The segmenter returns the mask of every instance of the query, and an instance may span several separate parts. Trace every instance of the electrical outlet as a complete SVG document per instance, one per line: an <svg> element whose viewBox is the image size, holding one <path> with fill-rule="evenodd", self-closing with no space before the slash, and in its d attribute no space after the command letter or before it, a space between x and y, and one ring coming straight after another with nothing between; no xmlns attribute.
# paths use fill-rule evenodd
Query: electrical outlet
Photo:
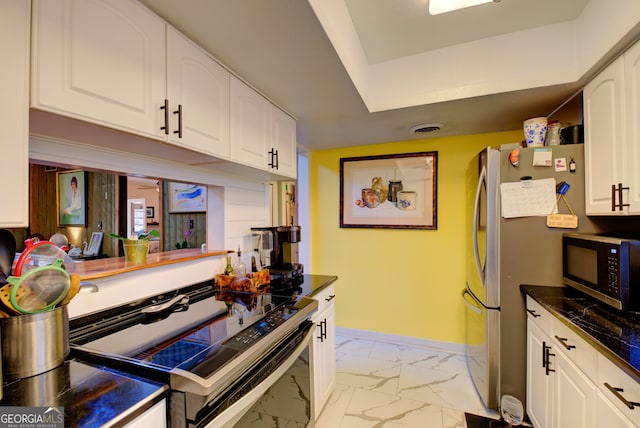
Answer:
<svg viewBox="0 0 640 428"><path fill-rule="evenodd" d="M102 221L98 221L98 223L97 227L98 231L102 231L103 223Z"/></svg>

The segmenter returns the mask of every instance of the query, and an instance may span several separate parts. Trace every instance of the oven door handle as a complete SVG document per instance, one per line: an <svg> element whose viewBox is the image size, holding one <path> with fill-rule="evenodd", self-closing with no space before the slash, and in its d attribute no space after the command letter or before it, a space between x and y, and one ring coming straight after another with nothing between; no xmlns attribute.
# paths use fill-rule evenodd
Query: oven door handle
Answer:
<svg viewBox="0 0 640 428"><path fill-rule="evenodd" d="M312 324L301 341L286 359L270 374L261 382L253 387L250 392L244 395L212 420L209 424L206 425L202 428L212 428L232 426L236 424L249 409L264 395L266 391L282 377L296 361L306 348L310 346L314 336L316 325Z"/></svg>

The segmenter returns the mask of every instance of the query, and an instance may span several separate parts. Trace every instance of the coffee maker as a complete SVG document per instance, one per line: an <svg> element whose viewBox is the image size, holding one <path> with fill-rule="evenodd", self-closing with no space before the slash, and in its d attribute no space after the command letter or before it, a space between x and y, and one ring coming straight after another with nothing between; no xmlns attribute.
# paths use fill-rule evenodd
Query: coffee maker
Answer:
<svg viewBox="0 0 640 428"><path fill-rule="evenodd" d="M298 250L298 243L301 239L301 230L300 226L277 226L275 227L259 227L251 228L254 248L260 258L260 265L264 268L268 268L270 275L272 288L285 288L299 285L302 281L303 269L303 265L299 263Z"/></svg>

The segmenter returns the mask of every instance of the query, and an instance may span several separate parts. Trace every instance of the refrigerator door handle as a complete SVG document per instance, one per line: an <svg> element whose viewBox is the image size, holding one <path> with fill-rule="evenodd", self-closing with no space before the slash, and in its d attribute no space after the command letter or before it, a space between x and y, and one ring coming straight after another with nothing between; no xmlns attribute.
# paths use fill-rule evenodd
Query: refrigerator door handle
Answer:
<svg viewBox="0 0 640 428"><path fill-rule="evenodd" d="M486 167L483 167L479 175L475 198L474 202L473 219L472 221L473 245L474 254L477 271L483 285L485 284L485 278L478 247L478 217L480 201L480 197L482 186L486 186L487 174Z"/></svg>
<svg viewBox="0 0 640 428"><path fill-rule="evenodd" d="M482 308L486 310L491 310L500 311L500 307L488 306L481 301L473 292L469 287L468 283L466 283L466 286L462 293L464 299L467 301L466 295L468 295L475 303L474 307L478 308Z"/></svg>
<svg viewBox="0 0 640 428"><path fill-rule="evenodd" d="M475 298L469 291L469 290L465 288L462 292L462 296L467 307L478 315L482 315L482 307L480 307L476 304L477 300ZM470 299L466 297L469 295Z"/></svg>

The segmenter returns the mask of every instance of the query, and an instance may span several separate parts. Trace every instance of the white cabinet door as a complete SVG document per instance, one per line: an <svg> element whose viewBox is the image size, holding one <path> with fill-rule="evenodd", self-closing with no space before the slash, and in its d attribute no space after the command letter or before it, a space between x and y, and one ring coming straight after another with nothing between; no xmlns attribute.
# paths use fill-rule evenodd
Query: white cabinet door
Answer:
<svg viewBox="0 0 640 428"><path fill-rule="evenodd" d="M33 0L32 90L31 107L150 137L165 138L161 129L163 116L160 108L166 97L166 56L165 23L138 2L117 0Z"/></svg>
<svg viewBox="0 0 640 428"><path fill-rule="evenodd" d="M534 427L539 428L549 427L552 413L554 372L552 367L547 368L547 348L550 344L550 340L530 318L527 321L527 401L526 405L527 413Z"/></svg>
<svg viewBox="0 0 640 428"><path fill-rule="evenodd" d="M555 395L554 422L553 426L558 427L574 427L589 428L594 427L596 390L595 385L570 361L558 350L555 351Z"/></svg>
<svg viewBox="0 0 640 428"><path fill-rule="evenodd" d="M636 43L590 82L584 89L585 151L586 171L585 181L586 211L587 215L640 215L640 169L636 168L640 160L640 89L640 43Z"/></svg>
<svg viewBox="0 0 640 428"><path fill-rule="evenodd" d="M167 86L170 115L168 134L171 143L224 159L229 159L230 153L229 128L229 96L230 74L205 52L173 28L167 25Z"/></svg>
<svg viewBox="0 0 640 428"><path fill-rule="evenodd" d="M599 391L597 391L595 427L618 428L629 428L638 427L638 425L634 424L626 417Z"/></svg>
<svg viewBox="0 0 640 428"><path fill-rule="evenodd" d="M0 71L0 124L3 136L0 143L2 155L0 159L0 179L2 183L3 204L0 213L0 227L27 227L29 222L28 203L29 198L28 139L29 54L30 30L30 2L26 0L0 0L0 50L4 58Z"/></svg>
<svg viewBox="0 0 640 428"><path fill-rule="evenodd" d="M596 388L583 373L560 352L556 349L555 362L555 394L554 422L553 426L560 427L568 427L572 426L584 428L594 427Z"/></svg>
<svg viewBox="0 0 640 428"><path fill-rule="evenodd" d="M334 285L330 285L312 298L319 301L318 312L312 317L312 321L316 324L316 333L312 345L311 360L312 358L313 380L314 414L317 419L327 402L335 386L336 378L335 322L335 305L334 301L335 295L335 289Z"/></svg>
<svg viewBox="0 0 640 428"><path fill-rule="evenodd" d="M625 144L624 121L624 95L623 91L624 77L624 58L620 57L589 83L583 90L585 133L585 167L586 173L585 180L586 210L587 214L619 214L625 211L612 210L612 185L616 186L624 181Z"/></svg>
<svg viewBox="0 0 640 428"><path fill-rule="evenodd" d="M231 160L240 163L265 170L269 168L269 152L271 148L271 103L237 78L231 76L231 120L230 130L231 150Z"/></svg>
<svg viewBox="0 0 640 428"><path fill-rule="evenodd" d="M134 420L124 426L126 428L146 428L150 427L159 428L163 428L167 426L166 400L163 400L156 404Z"/></svg>
<svg viewBox="0 0 640 428"><path fill-rule="evenodd" d="M640 165L640 43L637 43L624 53L624 72L625 118L624 122L625 128L625 143L626 147L625 158L625 185L630 188L625 195L625 202L628 197L629 209L629 213L640 214L640 168L637 167Z"/></svg>
<svg viewBox="0 0 640 428"><path fill-rule="evenodd" d="M277 167L274 172L285 177L296 179L297 175L297 146L296 121L291 117L276 107L272 105L271 118L272 140L272 145L276 152L276 159Z"/></svg>

